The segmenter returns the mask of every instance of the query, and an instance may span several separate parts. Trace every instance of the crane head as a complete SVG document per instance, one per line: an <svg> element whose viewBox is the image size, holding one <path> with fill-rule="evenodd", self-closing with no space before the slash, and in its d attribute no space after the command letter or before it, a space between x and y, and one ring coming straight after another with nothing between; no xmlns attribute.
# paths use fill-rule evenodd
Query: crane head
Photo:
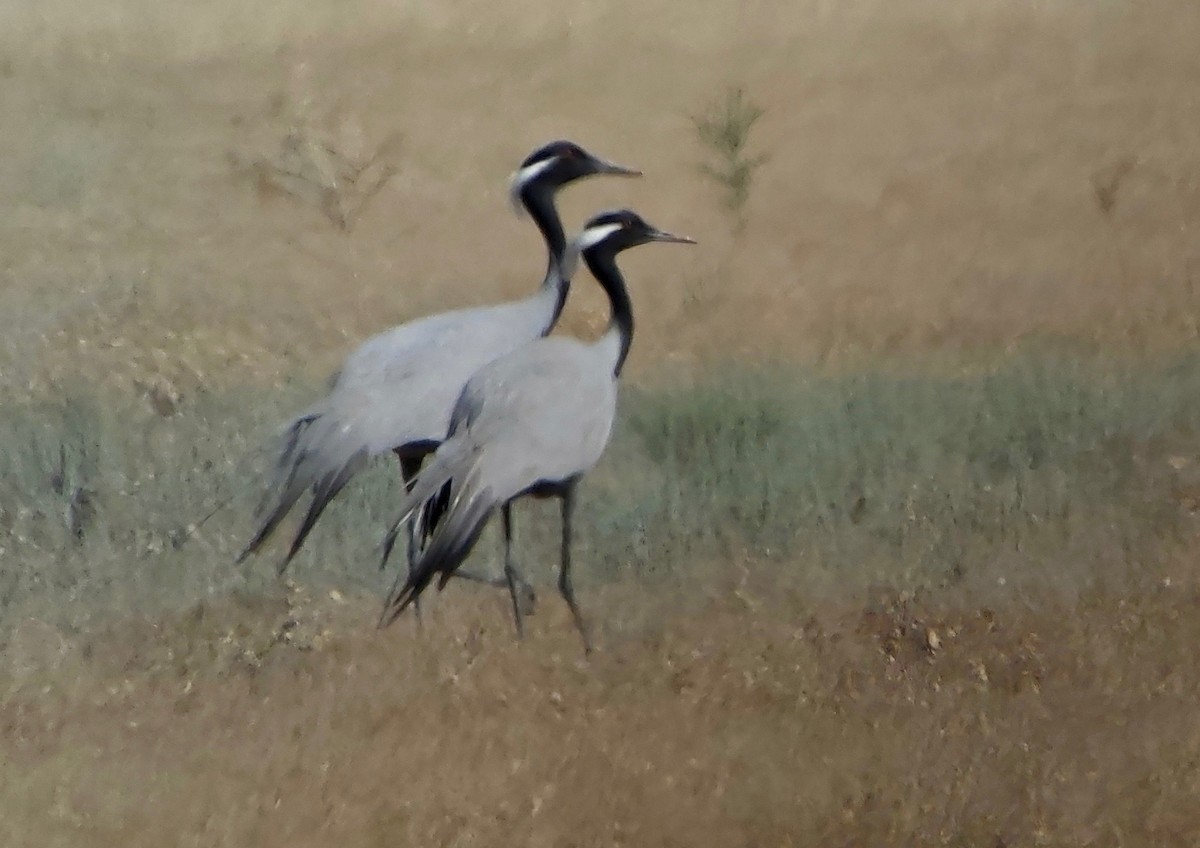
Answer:
<svg viewBox="0 0 1200 848"><path fill-rule="evenodd" d="M509 195L515 209L520 215L526 203L525 196L528 191L538 189L552 193L575 180L595 175L641 176L643 172L595 156L573 142L566 140L556 140L542 146L529 154L512 176L509 183Z"/></svg>
<svg viewBox="0 0 1200 848"><path fill-rule="evenodd" d="M695 240L688 237L669 233L652 226L629 208L601 213L591 218L574 242L572 253L602 252L612 255L633 247L653 242L696 244Z"/></svg>

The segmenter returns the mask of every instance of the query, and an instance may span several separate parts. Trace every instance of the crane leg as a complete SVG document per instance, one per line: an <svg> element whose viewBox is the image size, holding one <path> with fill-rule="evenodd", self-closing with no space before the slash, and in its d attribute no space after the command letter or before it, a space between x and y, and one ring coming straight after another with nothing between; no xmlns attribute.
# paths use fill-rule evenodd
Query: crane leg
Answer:
<svg viewBox="0 0 1200 848"><path fill-rule="evenodd" d="M407 519L408 531L407 560L409 573L411 576L415 571L420 550L420 540L419 526L420 512ZM424 460L424 456L410 457L403 456L397 449L396 454L399 459L401 468L401 475L406 491L410 491L414 480ZM419 627L422 619L419 598L413 598L414 613Z"/></svg>
<svg viewBox="0 0 1200 848"><path fill-rule="evenodd" d="M587 628L575 598L571 574L571 553L572 533L571 524L575 503L575 483L570 483L561 496L561 518L562 528L561 551L561 568L559 578L560 591L570 609L576 626L581 636L587 654L592 653L592 645Z"/></svg>
<svg viewBox="0 0 1200 848"><path fill-rule="evenodd" d="M502 589L509 589L509 583L507 575L498 577L481 574L471 569L460 568L454 572L453 577L471 581ZM515 576L519 592L518 597L521 607L522 615L526 616L534 614L536 603L536 591L518 572Z"/></svg>
<svg viewBox="0 0 1200 848"><path fill-rule="evenodd" d="M512 603L514 622L518 639L523 639L523 616L524 612L522 600L523 596L518 594L518 584L529 590L528 585L518 571L512 551L513 526L511 508L511 504L505 503L502 509L502 519L504 550L504 567L506 582Z"/></svg>

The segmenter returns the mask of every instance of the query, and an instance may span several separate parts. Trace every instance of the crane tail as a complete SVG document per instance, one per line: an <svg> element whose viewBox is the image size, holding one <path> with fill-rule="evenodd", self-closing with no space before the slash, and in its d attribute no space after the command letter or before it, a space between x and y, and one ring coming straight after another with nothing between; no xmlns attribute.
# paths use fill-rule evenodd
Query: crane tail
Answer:
<svg viewBox="0 0 1200 848"><path fill-rule="evenodd" d="M319 413L306 413L293 420L282 429L283 443L270 472L270 477L252 514L259 526L253 537L239 553L234 562L241 564L267 541L308 487L307 481L298 479L298 472L308 452L302 445L305 435L313 423L320 417Z"/></svg>
<svg viewBox="0 0 1200 848"><path fill-rule="evenodd" d="M286 556L278 568L281 574L298 552L317 521L328 505L342 490L348 482L365 464L368 452L366 447L339 440L337 421L329 418L325 412L318 409L301 415L283 428L283 442L272 468L266 489L254 513L258 528L253 537L237 556L236 562L241 563L264 545L307 490L312 490L313 500Z"/></svg>
<svg viewBox="0 0 1200 848"><path fill-rule="evenodd" d="M419 550L426 547L449 505L451 482L446 482L434 495L410 513L410 519L418 524L413 537L418 544ZM397 540L399 525L395 525L386 535L381 547L381 558L379 569L384 570Z"/></svg>
<svg viewBox="0 0 1200 848"><path fill-rule="evenodd" d="M450 505L451 486L445 483L435 495L426 501L422 508L421 516L420 535L422 545L427 544L448 510Z"/></svg>
<svg viewBox="0 0 1200 848"><path fill-rule="evenodd" d="M496 507L496 501L490 489L485 487L467 498L460 495L450 507L414 569L409 574L405 583L391 593L385 602L380 621L380 627L386 627L395 621L423 592L438 573L444 575L441 583L461 565L473 548Z"/></svg>
<svg viewBox="0 0 1200 848"><path fill-rule="evenodd" d="M241 564L264 544L302 495L306 487L292 479L282 495L278 500L275 507L267 517L260 525L258 530L236 557L235 564Z"/></svg>
<svg viewBox="0 0 1200 848"><path fill-rule="evenodd" d="M338 495L349 481L365 464L367 457L367 451L361 449L351 457L349 461L336 470L328 473L314 486L313 499L302 523L294 537L286 557L281 562L278 567L278 572L281 576L298 553L315 524L331 501Z"/></svg>
<svg viewBox="0 0 1200 848"><path fill-rule="evenodd" d="M460 444L446 441L435 453L432 460L413 478L411 487L402 500L399 512L386 531L381 547L382 554L380 568L385 567L393 549L401 526L420 509L425 532L432 532L431 516L436 516L435 520L440 522L441 514L430 504L445 497L437 498L453 479L463 474L465 462L472 458L470 452Z"/></svg>
<svg viewBox="0 0 1200 848"><path fill-rule="evenodd" d="M321 415L314 413L306 413L293 420L283 430L284 442L272 469L272 486L268 488L255 511L255 517L260 516L265 511L273 490L286 489L294 480L302 458L306 452L301 449L297 455L303 437L310 427Z"/></svg>

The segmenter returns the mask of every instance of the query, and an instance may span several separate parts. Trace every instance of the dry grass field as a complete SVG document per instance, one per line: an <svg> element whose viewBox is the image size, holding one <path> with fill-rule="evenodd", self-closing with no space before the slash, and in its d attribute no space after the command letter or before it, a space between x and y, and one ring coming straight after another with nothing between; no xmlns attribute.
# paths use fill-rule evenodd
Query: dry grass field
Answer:
<svg viewBox="0 0 1200 848"><path fill-rule="evenodd" d="M1199 573L1200 434L1200 6L1190 0L849 0L566 3L258 2L0 3L0 503L0 843L6 846L469 846L1187 846L1200 842ZM524 644L514 643L502 598L455 585L429 603L427 620L376 632L374 545L398 493L393 467L375 468L328 514L285 585L263 559L235 568L262 444L283 416L305 404L353 345L377 330L438 308L497 301L529 290L544 261L534 231L506 208L505 177L532 146L560 135L647 173L640 181L590 181L567 190L561 208L572 227L599 208L629 204L654 223L698 238L696 250L638 250L624 260L639 317L619 429L580 509L580 596L602 648L586 662L553 586L553 510L523 506L520 527L541 601ZM750 132L747 157L761 157L738 220L725 209L694 121L736 87L765 112ZM606 320L603 298L579 276L562 331L593 336ZM492 565L496 544L489 533L478 556Z"/></svg>

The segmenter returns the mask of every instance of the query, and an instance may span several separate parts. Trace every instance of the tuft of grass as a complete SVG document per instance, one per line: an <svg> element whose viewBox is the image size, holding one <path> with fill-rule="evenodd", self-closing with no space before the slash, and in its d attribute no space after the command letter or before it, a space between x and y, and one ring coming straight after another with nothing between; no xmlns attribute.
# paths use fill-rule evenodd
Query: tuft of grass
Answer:
<svg viewBox="0 0 1200 848"><path fill-rule="evenodd" d="M700 142L712 155L715 164L701 164L701 172L718 185L723 191L722 205L734 218L735 233L745 226L744 207L749 197L755 173L767 160L766 155L750 156L747 149L751 130L766 111L749 99L742 87L732 87L727 90L721 98L710 103L702 114L692 116L692 122Z"/></svg>
<svg viewBox="0 0 1200 848"><path fill-rule="evenodd" d="M987 375L950 378L871 373L829 377L790 369L726 370L694 385L630 390L625 399L624 439L612 464L617 473L596 484L600 515L593 526L599 557L614 568L685 572L690 561L726 561L741 554L788 564L820 565L835 582L913 585L969 580L990 585L1035 577L1078 589L1094 578L1119 573L1181 527L1186 514L1168 490L1180 483L1167 465L1168 446L1200 427L1200 360L1189 359L1153 372L1111 369L1041 357L1016 360Z"/></svg>
<svg viewBox="0 0 1200 848"><path fill-rule="evenodd" d="M1037 578L1074 591L1156 559L1153 553L1180 531L1189 513L1176 494L1196 489L1200 475L1186 453L1170 449L1200 430L1200 356L1156 368L1108 367L1039 355L1016 359L985 375L946 377L875 372L833 376L782 368L727 368L694 381L626 388L617 435L605 460L584 485L578 525L580 576L591 582L621 575L662 576L705 584L730 560L770 563L809 586L927 585L962 582L992 587ZM79 385L54 399L7 406L0 455L0 616L36 615L82 628L94 616L188 606L216 594L272 592L278 545L240 569L231 561L247 535L264 445L277 423L312 394L307 385L265 402L255 391L196 394L165 418L141 397L118 398ZM377 571L377 544L401 492L397 472L388 456L354 482L323 519L291 572L300 581L350 590L380 591L389 579ZM534 580L549 580L557 564L557 509L534 503L523 506L518 521L522 559ZM485 539L474 555L485 568L497 568L498 543Z"/></svg>

